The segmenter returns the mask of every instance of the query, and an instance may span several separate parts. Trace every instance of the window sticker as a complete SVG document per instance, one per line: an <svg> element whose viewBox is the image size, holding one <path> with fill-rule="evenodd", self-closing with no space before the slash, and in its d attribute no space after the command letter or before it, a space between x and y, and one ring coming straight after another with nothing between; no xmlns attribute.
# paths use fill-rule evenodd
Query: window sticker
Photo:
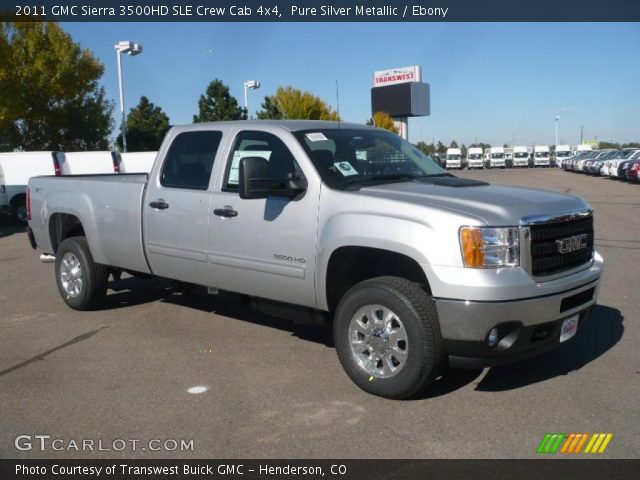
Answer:
<svg viewBox="0 0 640 480"><path fill-rule="evenodd" d="M349 162L345 161L339 161L341 162L336 162L334 163L334 167L344 176L348 176L357 175L358 173L356 170Z"/></svg>
<svg viewBox="0 0 640 480"><path fill-rule="evenodd" d="M239 150L234 152L227 182L228 185L237 185L239 182L239 163L242 158L251 157L261 157L270 160L271 151Z"/></svg>
<svg viewBox="0 0 640 480"><path fill-rule="evenodd" d="M313 133L308 133L305 135L307 139L311 141L311 142L324 141L328 140L328 139L323 133L319 132L315 132Z"/></svg>

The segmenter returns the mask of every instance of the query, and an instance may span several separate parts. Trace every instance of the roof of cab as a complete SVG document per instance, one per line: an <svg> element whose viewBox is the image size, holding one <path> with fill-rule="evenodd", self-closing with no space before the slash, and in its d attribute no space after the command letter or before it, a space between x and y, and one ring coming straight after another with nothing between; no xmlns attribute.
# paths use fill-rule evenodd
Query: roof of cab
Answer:
<svg viewBox="0 0 640 480"><path fill-rule="evenodd" d="M175 129L182 130L189 130L196 126L202 128L220 126L234 126L241 125L247 128L259 126L274 126L282 128L292 132L305 130L324 129L376 129L376 127L362 124L343 122L315 120L238 120L234 121L207 122L192 124L174 126Z"/></svg>

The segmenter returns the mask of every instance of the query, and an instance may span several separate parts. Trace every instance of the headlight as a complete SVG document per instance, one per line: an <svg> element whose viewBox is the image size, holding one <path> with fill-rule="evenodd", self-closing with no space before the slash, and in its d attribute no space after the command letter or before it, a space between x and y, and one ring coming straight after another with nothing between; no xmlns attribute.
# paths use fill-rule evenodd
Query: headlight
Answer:
<svg viewBox="0 0 640 480"><path fill-rule="evenodd" d="M464 266L470 268L483 268L510 267L519 265L519 227L461 227L460 232L460 242Z"/></svg>

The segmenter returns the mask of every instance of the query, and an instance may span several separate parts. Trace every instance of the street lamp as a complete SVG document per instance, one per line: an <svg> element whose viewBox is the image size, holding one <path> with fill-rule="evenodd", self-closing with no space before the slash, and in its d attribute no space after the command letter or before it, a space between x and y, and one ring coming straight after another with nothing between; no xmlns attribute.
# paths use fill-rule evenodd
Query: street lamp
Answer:
<svg viewBox="0 0 640 480"><path fill-rule="evenodd" d="M558 122L560 118L561 117L557 116L555 118L555 144L557 148L558 142Z"/></svg>
<svg viewBox="0 0 640 480"><path fill-rule="evenodd" d="M134 56L142 53L142 45L128 41L120 41L115 46L117 58L119 89L120 100L121 120L121 132L123 143L123 151L127 152L126 135L126 119L124 101L123 84L122 73L121 58L120 54L125 53L131 56Z"/></svg>
<svg viewBox="0 0 640 480"><path fill-rule="evenodd" d="M248 116L248 96L247 91L248 89L255 90L259 88L260 88L260 82L255 80L244 81L244 106Z"/></svg>

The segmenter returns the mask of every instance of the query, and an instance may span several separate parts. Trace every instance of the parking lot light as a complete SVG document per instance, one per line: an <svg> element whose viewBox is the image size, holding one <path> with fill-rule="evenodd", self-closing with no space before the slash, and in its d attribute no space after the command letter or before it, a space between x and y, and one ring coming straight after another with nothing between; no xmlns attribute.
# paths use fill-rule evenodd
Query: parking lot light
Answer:
<svg viewBox="0 0 640 480"><path fill-rule="evenodd" d="M244 106L248 116L248 92L247 94L248 89L253 90L260 88L260 82L255 80L244 81Z"/></svg>
<svg viewBox="0 0 640 480"><path fill-rule="evenodd" d="M127 152L126 135L126 118L124 102L123 83L121 60L121 54L125 53L131 56L135 56L142 53L142 45L129 41L119 41L114 47L116 50L118 73L120 106L121 114L121 133L123 141L123 151Z"/></svg>

